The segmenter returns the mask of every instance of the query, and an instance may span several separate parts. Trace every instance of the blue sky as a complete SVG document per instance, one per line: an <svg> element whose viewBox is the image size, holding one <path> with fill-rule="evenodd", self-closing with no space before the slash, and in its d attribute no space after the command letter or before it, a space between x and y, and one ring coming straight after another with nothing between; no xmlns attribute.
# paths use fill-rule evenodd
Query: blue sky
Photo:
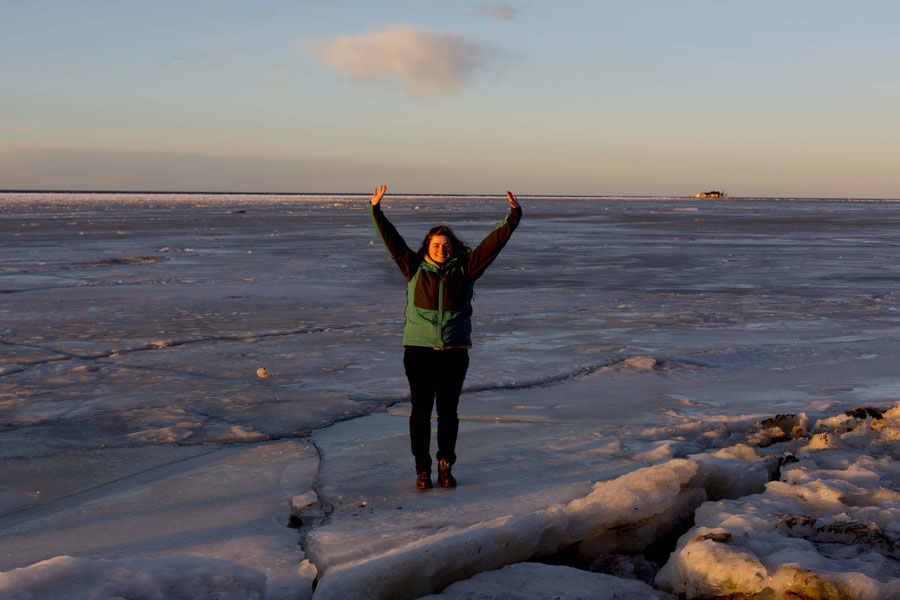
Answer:
<svg viewBox="0 0 900 600"><path fill-rule="evenodd" d="M900 7L893 2L771 1L528 1L490 2L449 0L260 2L230 0L177 2L0 0L0 189L110 189L293 192L364 192L383 182L397 192L565 194L681 195L722 188L733 195L900 197Z"/></svg>

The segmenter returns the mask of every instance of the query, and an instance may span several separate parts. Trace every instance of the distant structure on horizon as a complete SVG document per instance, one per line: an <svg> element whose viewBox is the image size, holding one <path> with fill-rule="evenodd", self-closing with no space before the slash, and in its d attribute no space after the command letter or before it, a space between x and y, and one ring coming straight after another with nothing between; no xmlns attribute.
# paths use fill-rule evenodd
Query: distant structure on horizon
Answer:
<svg viewBox="0 0 900 600"><path fill-rule="evenodd" d="M726 198L728 197L727 193L721 191L713 190L706 192L697 194L695 198Z"/></svg>

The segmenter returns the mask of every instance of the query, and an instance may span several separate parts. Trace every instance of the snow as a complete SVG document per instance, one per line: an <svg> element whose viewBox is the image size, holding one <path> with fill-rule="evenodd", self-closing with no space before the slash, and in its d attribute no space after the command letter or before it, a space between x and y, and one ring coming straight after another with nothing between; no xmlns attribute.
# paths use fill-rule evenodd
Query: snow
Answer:
<svg viewBox="0 0 900 600"><path fill-rule="evenodd" d="M661 536L680 533L697 513L696 530L664 569L666 585L699 590L850 585L884 591L897 523L894 490L898 432L892 424L900 387L896 376L900 207L897 203L704 201L674 199L525 198L523 225L476 288L474 346L461 412L457 490L417 491L408 449L406 387L401 360L403 281L377 241L361 196L0 194L0 460L0 571L9 574L64 554L83 560L66 577L98 580L96 561L137 557L165 561L187 555L227 561L265 574L267 598L310 598L340 597L370 582L385 597L426 595L468 578L487 589L488 572L499 573L550 554L584 569L595 563L620 575L654 568L639 554L658 552ZM503 197L390 196L385 209L413 246L436 219L449 222L468 243L478 242L507 210ZM735 563L735 570L695 569L713 563L678 558L688 552ZM877 406L886 417L842 415L858 406Z"/></svg>
<svg viewBox="0 0 900 600"><path fill-rule="evenodd" d="M783 465L780 480L769 482L762 493L701 505L695 514L695 526L680 538L677 549L656 579L663 589L696 598L713 598L738 593L770 593L777 597L878 599L900 597L900 529L900 492L894 491L900 484L900 448L895 443L900 432L900 404L877 419L862 419L841 415L816 421L815 434L779 444L778 451L796 457L797 461Z"/></svg>

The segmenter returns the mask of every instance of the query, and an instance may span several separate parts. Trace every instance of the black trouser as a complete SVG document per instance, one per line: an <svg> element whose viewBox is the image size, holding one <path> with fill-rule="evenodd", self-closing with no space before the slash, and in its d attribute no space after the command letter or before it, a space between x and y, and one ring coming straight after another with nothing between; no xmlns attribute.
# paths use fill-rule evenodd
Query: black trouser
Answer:
<svg viewBox="0 0 900 600"><path fill-rule="evenodd" d="M458 430L457 405L469 363L467 348L439 350L425 347L405 346L404 365L410 388L412 409L409 423L410 429L411 449L415 459L417 472L431 472L430 446L431 428L430 418L436 398L438 421L438 444L437 461L445 460L452 465L456 459L455 448Z"/></svg>

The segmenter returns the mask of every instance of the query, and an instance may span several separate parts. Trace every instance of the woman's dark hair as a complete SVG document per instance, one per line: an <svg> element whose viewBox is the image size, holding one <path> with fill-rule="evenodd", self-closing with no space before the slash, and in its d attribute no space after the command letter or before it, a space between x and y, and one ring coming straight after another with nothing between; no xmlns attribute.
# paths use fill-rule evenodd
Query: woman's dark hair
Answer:
<svg viewBox="0 0 900 600"><path fill-rule="evenodd" d="M444 225L440 225L433 228L427 233L419 250L418 255L424 258L427 254L429 244L434 236L445 236L450 239L452 248L452 258L463 257L470 253L471 249L462 242L453 232L450 228Z"/></svg>

